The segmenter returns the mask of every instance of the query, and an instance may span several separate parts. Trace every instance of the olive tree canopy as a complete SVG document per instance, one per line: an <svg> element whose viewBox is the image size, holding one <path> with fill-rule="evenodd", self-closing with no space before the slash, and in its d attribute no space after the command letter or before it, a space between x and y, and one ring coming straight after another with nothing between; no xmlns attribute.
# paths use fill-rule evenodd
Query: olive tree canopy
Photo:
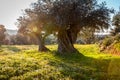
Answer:
<svg viewBox="0 0 120 80"><path fill-rule="evenodd" d="M35 14L35 21L33 18L33 21L37 22L37 27L41 28L47 33L51 34L53 32L57 32L58 44L58 52L63 53L70 53L78 51L74 48L73 44L75 43L75 42L77 38L77 35L83 27L84 28L90 27L96 29L94 30L107 29L109 27L110 19L110 13L114 12L113 11L105 6L105 2L104 2L100 4L97 3L97 0L38 0L37 2L32 4L32 9L31 7L30 12ZM40 31L38 30L38 32L42 32Z"/></svg>

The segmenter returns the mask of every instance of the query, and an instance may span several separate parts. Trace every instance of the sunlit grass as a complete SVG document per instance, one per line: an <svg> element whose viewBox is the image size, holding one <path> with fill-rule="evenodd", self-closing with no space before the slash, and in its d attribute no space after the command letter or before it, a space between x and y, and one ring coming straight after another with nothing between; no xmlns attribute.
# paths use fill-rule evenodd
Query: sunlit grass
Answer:
<svg viewBox="0 0 120 80"><path fill-rule="evenodd" d="M99 49L97 45L75 45L75 46L78 50L81 53L77 54L67 54L63 55L59 54L56 53L57 45L50 45L46 46L52 51L50 52L42 52L42 53L37 51L38 47L39 46L33 45L22 45L20 46L17 45L13 46L2 46L0 54L0 80L42 80L91 80L89 79L96 80L108 80L106 79L113 80L120 80L120 57L118 56L114 56L107 53L103 53L99 52Z"/></svg>

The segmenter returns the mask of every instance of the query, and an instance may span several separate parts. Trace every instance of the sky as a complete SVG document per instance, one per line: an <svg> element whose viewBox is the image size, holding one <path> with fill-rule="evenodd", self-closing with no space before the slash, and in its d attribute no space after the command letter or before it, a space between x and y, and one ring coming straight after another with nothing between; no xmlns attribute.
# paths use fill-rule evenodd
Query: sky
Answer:
<svg viewBox="0 0 120 80"><path fill-rule="evenodd" d="M25 8L29 8L29 5L33 2L38 1L36 0L0 0L0 24L2 24L8 29L13 29L14 30L18 28L16 27L15 22L16 22L18 17L22 15L22 10L27 9Z"/></svg>
<svg viewBox="0 0 120 80"><path fill-rule="evenodd" d="M98 0L98 2L101 2L106 1L107 5L109 8L113 8L117 11L119 11L120 5L120 0Z"/></svg>
<svg viewBox="0 0 120 80"><path fill-rule="evenodd" d="M6 28L9 29L16 30L17 28L15 24L16 21L17 23L17 18L22 15L22 10L27 9L25 8L29 8L30 4L33 2L38 1L36 0L0 0L0 24L5 25ZM107 2L107 6L111 8L113 8L118 11L119 9L120 4L120 0L98 0L99 2L106 1Z"/></svg>

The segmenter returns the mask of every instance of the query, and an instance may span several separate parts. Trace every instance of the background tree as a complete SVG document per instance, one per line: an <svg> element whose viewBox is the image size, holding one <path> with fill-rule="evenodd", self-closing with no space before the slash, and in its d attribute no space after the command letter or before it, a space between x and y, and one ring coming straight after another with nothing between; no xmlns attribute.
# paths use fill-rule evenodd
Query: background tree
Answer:
<svg viewBox="0 0 120 80"><path fill-rule="evenodd" d="M88 28L82 28L82 30L80 32L78 36L80 39L80 40L84 41L85 44L88 44L95 43L96 37L94 33L95 33L95 29L90 27L86 27Z"/></svg>
<svg viewBox="0 0 120 80"><path fill-rule="evenodd" d="M4 26L5 25L0 25L0 44L4 44L5 37L6 35L5 34L6 30Z"/></svg>
<svg viewBox="0 0 120 80"><path fill-rule="evenodd" d="M111 34L113 36L114 36L119 33L120 33L120 10L118 13L113 16L112 25L113 23L114 29L112 29Z"/></svg>
<svg viewBox="0 0 120 80"><path fill-rule="evenodd" d="M33 12L31 9L26 9L25 12L24 16L20 17L19 17L18 21L18 25L19 29L18 32L19 34L23 34L27 36L29 36L30 39L33 40L33 38L38 40L35 40L38 42L39 46L39 51L47 51L49 50L45 47L44 42L44 40L42 40L46 37L44 35L43 37L42 31L42 27L40 23L37 22L39 21L36 14L34 13Z"/></svg>

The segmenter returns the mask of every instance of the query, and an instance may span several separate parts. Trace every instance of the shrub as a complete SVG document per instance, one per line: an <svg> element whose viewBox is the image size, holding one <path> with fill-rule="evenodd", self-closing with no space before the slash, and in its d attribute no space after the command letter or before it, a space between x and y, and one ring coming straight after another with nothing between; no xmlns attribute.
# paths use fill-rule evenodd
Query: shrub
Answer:
<svg viewBox="0 0 120 80"><path fill-rule="evenodd" d="M114 41L114 39L112 38L105 38L107 39L103 40L103 44L102 42L103 46L107 46L106 47L111 45Z"/></svg>
<svg viewBox="0 0 120 80"><path fill-rule="evenodd" d="M120 34L117 34L114 38L114 39L116 42L120 42Z"/></svg>

